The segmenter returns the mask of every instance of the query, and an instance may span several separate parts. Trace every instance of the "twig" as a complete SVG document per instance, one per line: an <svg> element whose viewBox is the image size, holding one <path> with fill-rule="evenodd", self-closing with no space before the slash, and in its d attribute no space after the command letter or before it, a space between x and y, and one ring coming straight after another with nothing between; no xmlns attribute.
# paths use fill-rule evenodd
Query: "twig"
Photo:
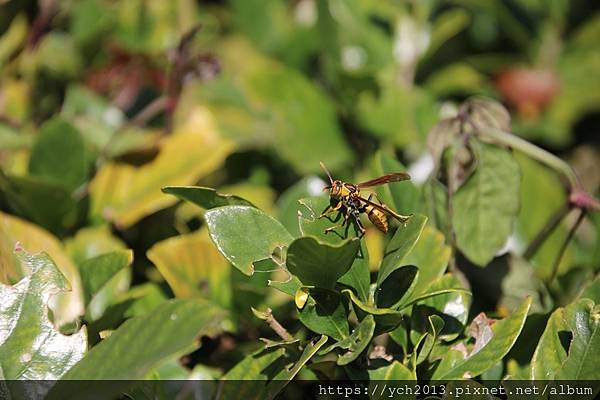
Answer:
<svg viewBox="0 0 600 400"><path fill-rule="evenodd" d="M149 121L156 116L167 110L170 102L168 96L162 96L155 99L145 107L126 123L126 127L137 126L143 126Z"/></svg>
<svg viewBox="0 0 600 400"><path fill-rule="evenodd" d="M576 221L570 230L567 236L562 244L554 263L552 273L548 281L551 282L555 277L557 273L559 268L560 262L565 252L568 245L572 239L577 229L583 220L586 213L585 209L581 209L578 217Z"/></svg>
<svg viewBox="0 0 600 400"><path fill-rule="evenodd" d="M260 318L264 320L275 332L282 339L287 342L294 340L293 336L276 320L272 313L272 308L267 308L266 312L260 313Z"/></svg>
<svg viewBox="0 0 600 400"><path fill-rule="evenodd" d="M557 210L550 218L547 222L530 242L523 254L523 258L530 260L536 253L539 249L543 243L551 234L569 212L571 209L566 203L562 207Z"/></svg>

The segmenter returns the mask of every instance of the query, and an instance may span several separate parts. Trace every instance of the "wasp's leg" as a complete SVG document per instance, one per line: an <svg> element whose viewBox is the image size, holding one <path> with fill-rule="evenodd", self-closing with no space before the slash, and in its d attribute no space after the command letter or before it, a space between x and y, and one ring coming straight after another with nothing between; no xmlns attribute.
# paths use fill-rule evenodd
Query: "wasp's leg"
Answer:
<svg viewBox="0 0 600 400"><path fill-rule="evenodd" d="M354 215L354 219L355 225L359 231L359 236L357 237L361 238L365 235L366 231L360 219L359 215Z"/></svg>
<svg viewBox="0 0 600 400"><path fill-rule="evenodd" d="M406 215L400 214L396 212L397 217L399 217L401 221L400 222L405 225L406 225L407 221L412 217L412 213L411 215ZM371 193L368 198L369 202L374 196L377 201L384 209L388 209L387 207L379 198L376 193Z"/></svg>
<svg viewBox="0 0 600 400"><path fill-rule="evenodd" d="M334 231L338 228L339 228L343 227L348 224L350 215L348 212L344 217L344 219L342 223L335 226L330 227L326 229L325 229L324 233L327 234L330 232L338 233ZM336 219L336 220L339 219L339 215L341 215L341 212ZM342 236L338 234L341 238Z"/></svg>
<svg viewBox="0 0 600 400"><path fill-rule="evenodd" d="M339 209L336 209L330 206L326 206L328 207L322 212L318 218L318 219L325 218L331 222L336 222L339 220L342 213ZM338 210L338 214L333 218L329 217L328 214L330 214Z"/></svg>

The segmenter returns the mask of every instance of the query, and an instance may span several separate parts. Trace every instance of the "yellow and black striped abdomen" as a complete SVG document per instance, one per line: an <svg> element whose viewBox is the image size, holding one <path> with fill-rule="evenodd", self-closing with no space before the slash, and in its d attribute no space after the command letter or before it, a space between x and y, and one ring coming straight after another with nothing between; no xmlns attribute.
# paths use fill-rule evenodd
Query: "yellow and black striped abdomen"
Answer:
<svg viewBox="0 0 600 400"><path fill-rule="evenodd" d="M365 209L369 219L381 232L386 233L388 232L388 221L387 217L384 212L372 206L368 205Z"/></svg>

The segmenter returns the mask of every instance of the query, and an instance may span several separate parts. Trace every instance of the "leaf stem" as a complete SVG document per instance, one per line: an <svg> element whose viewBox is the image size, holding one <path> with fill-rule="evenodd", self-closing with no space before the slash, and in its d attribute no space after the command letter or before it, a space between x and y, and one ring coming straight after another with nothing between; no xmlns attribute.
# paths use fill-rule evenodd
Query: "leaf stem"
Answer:
<svg viewBox="0 0 600 400"><path fill-rule="evenodd" d="M553 267L552 273L548 281L551 282L556 276L559 268L560 262L565 252L568 245L572 239L577 229L583 220L585 216L586 212L584 209L580 209L580 212L578 217L561 246L558 254L555 260Z"/></svg>
<svg viewBox="0 0 600 400"><path fill-rule="evenodd" d="M479 134L486 136L498 143L506 145L521 152L538 161L544 164L552 169L561 173L567 178L571 189L581 187L578 177L568 163L549 152L513 134L497 129L489 128L478 131Z"/></svg>

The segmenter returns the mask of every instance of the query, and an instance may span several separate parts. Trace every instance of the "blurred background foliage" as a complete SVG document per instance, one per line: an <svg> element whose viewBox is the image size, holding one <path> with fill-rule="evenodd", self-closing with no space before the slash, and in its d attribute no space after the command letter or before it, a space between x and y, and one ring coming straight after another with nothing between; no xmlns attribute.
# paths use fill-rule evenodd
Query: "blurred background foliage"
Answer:
<svg viewBox="0 0 600 400"><path fill-rule="evenodd" d="M203 210L160 191L162 187L200 184L239 196L279 219L292 234L297 235L297 199L321 193L319 161L323 160L336 177L354 182L387 171L408 169L414 181L395 192L383 187L379 195L401 212L433 213L420 198L435 162L428 150L428 133L440 119L455 115L462 100L477 94L500 100L511 112L513 132L571 162L588 192L598 195L600 184L600 14L592 1L576 0L405 0L248 0L206 1L10 0L0 2L0 276L3 283L14 283L27 274L13 254L15 240L29 252L47 251L71 284L73 291L56 297L55 318L66 332L76 317L84 315L91 344L129 317L149 312L169 298L206 298L231 312L221 325L228 333L206 341L201 351L189 355L184 362L199 376L214 376L233 365L268 329L248 312L249 307L270 306L289 324L299 324L291 318L293 306L282 294L266 287L267 273L245 277L216 251L202 222ZM514 200L515 224L509 221L505 250L493 246L490 256L464 246L455 254L456 272L474 293L471 317L482 311L504 315L527 293L536 295L533 309L543 314L572 301L600 269L600 216L588 214L562 258L557 280L542 285L552 274L552 264L576 216L567 215L529 263L507 253L521 254L550 217L565 203L568 195L558 174L519 154L506 175L506 194ZM116 257L105 279L90 280L86 263L108 253ZM372 269L377 268L386 238L370 228L367 237ZM189 373L176 363L162 363L156 371L161 377L182 377ZM443 223L426 235L435 243L443 243ZM540 336L545 324L530 329ZM467 218L470 210L463 206L459 214Z"/></svg>

